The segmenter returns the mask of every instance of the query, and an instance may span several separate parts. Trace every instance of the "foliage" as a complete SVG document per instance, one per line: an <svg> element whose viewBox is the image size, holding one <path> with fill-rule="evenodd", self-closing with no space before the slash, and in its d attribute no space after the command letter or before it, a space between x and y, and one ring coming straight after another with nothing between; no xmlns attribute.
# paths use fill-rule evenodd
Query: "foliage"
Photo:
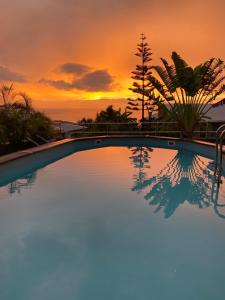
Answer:
<svg viewBox="0 0 225 300"><path fill-rule="evenodd" d="M89 124L93 123L95 121L91 118L84 118L86 117L82 118L82 119L78 121L78 124L82 125Z"/></svg>
<svg viewBox="0 0 225 300"><path fill-rule="evenodd" d="M121 108L120 108L117 110L113 108L113 105L109 105L106 109L98 113L97 114L95 121L95 122L99 123L103 122L132 122L136 120L135 118L130 117L131 113L126 111L122 112Z"/></svg>
<svg viewBox="0 0 225 300"><path fill-rule="evenodd" d="M113 108L113 105L109 105L106 109L101 111L97 114L95 119L82 118L78 123L82 125L87 125L91 130L96 131L96 130L103 131L107 130L108 131L124 130L126 131L138 129L137 123L136 122L136 118L132 118L131 115L133 113L126 111L122 111L120 107L118 110Z"/></svg>
<svg viewBox="0 0 225 300"><path fill-rule="evenodd" d="M141 36L141 41L138 45L137 49L137 53L135 55L139 57L142 63L136 65L136 70L132 72L132 79L134 79L133 86L129 89L136 94L138 94L138 98L134 99L129 98L127 108L130 111L141 111L141 121L145 121L145 109L148 113L148 119L150 119L154 108L153 101L149 97L150 93L152 90L152 85L150 81L148 81L148 77L151 76L151 67L148 63L152 60L151 57L152 54L147 42L145 42L146 38L143 33Z"/></svg>
<svg viewBox="0 0 225 300"><path fill-rule="evenodd" d="M136 123L136 119L131 117L131 112L127 112L127 111L122 112L121 108L117 109L119 110L114 109L112 105L111 105L106 108L107 109L100 111L102 112L97 113L95 121L97 123L105 123L108 125L100 124L96 127L101 130L101 129L105 129L107 126L107 130L111 131L120 130L125 130L125 131L129 130L134 129L137 127ZM130 123L130 125L124 124L120 124L123 123ZM107 123L111 123L112 124L107 124Z"/></svg>
<svg viewBox="0 0 225 300"><path fill-rule="evenodd" d="M31 100L26 94L22 93L15 93L12 85L8 87L4 86L0 89L0 93L2 97L3 104L0 108L0 143L2 144L6 143L16 145L25 143L28 136L34 139L39 135L45 138L50 138L55 134L55 130L52 126L51 120L42 113L35 111L31 104Z"/></svg>
<svg viewBox="0 0 225 300"><path fill-rule="evenodd" d="M213 58L193 68L188 65L176 52L172 52L172 66L165 59L161 59L163 66L155 66L154 68L158 75L159 79L155 76L151 75L148 78L155 90L151 92L151 96L166 118L176 122L178 127L182 130L184 136L190 137L199 125L199 122L207 119L206 115L216 101L219 95L221 95L225 89L225 87L223 83L225 78L224 73L224 64L222 60Z"/></svg>

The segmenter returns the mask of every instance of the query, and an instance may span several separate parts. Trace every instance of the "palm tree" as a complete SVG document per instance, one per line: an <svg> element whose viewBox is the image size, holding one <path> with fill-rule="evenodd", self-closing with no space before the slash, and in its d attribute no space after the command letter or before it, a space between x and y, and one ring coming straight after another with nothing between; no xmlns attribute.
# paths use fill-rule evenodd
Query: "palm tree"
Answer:
<svg viewBox="0 0 225 300"><path fill-rule="evenodd" d="M0 92L3 104L5 107L9 105L11 102L12 98L14 98L13 88L13 84L9 85L11 86L2 85L0 89Z"/></svg>
<svg viewBox="0 0 225 300"><path fill-rule="evenodd" d="M150 75L148 78L155 90L151 92L151 96L160 109L161 109L170 120L177 122L177 125L182 132L184 137L190 137L193 135L193 131L199 126L199 122L207 119L207 113L213 106L218 99L218 98L225 90L225 86L223 83L225 78L224 73L224 64L221 59L213 58L193 68L186 63L176 52L172 52L172 64L170 65L165 59L161 59L163 66L155 66L154 69L157 76Z"/></svg>
<svg viewBox="0 0 225 300"><path fill-rule="evenodd" d="M2 85L0 88L0 95L2 99L3 105L6 108L12 107L10 108L20 107L27 108L25 109L30 110L31 108L31 99L26 93L22 92L18 92L14 91L14 88L13 83L8 86L6 85Z"/></svg>

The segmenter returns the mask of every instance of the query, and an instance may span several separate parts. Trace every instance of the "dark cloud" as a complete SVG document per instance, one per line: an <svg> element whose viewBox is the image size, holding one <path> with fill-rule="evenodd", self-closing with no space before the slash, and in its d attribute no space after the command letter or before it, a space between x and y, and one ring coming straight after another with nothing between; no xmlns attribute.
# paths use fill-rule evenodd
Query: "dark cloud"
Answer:
<svg viewBox="0 0 225 300"><path fill-rule="evenodd" d="M105 91L110 90L113 82L113 77L109 74L107 70L97 70L92 72L91 72L76 80L72 82L73 87L79 89L89 91Z"/></svg>
<svg viewBox="0 0 225 300"><path fill-rule="evenodd" d="M61 65L58 70L63 73L71 74L76 75L80 75L84 74L88 72L90 72L91 68L88 66L82 64L72 63L66 63L62 65Z"/></svg>
<svg viewBox="0 0 225 300"><path fill-rule="evenodd" d="M71 83L67 82L63 80L50 80L42 79L38 81L38 83L47 85L52 86L58 89L69 90L73 89L72 88L72 87Z"/></svg>
<svg viewBox="0 0 225 300"><path fill-rule="evenodd" d="M71 82L68 82L64 80L51 80L41 79L38 83L49 85L54 87L58 89L69 90L76 89L80 90L97 92L98 91L110 91L114 82L112 75L106 70L95 70L84 75L77 79L75 79Z"/></svg>
<svg viewBox="0 0 225 300"><path fill-rule="evenodd" d="M6 81L21 82L25 82L26 80L24 76L24 75L21 74L10 70L8 68L1 66L0 67L0 80Z"/></svg>

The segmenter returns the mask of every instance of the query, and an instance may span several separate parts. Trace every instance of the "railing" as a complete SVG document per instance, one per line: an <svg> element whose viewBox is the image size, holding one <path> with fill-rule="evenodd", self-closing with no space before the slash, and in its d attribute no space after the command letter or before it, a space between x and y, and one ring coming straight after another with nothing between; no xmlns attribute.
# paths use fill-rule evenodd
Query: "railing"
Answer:
<svg viewBox="0 0 225 300"><path fill-rule="evenodd" d="M223 151L223 142L225 135L225 124L223 124L217 129L216 134L216 150L215 167L214 173L217 177L218 181L219 184L220 182L220 178L222 170Z"/></svg>
<svg viewBox="0 0 225 300"><path fill-rule="evenodd" d="M65 135L85 136L94 135L135 135L142 135L165 136L181 137L185 134L180 130L179 130L176 122L165 122L157 121L140 123L134 122L120 122L115 123L111 122L99 123L85 123L79 124L72 122L56 121L55 123L60 130L61 133ZM200 122L198 129L193 132L193 137L197 139L210 140L216 140L216 131L222 122Z"/></svg>

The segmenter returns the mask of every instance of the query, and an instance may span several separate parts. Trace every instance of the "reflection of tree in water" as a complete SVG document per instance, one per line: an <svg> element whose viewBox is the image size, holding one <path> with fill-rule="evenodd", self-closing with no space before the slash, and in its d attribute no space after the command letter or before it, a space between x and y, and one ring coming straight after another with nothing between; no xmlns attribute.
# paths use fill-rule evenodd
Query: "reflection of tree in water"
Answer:
<svg viewBox="0 0 225 300"><path fill-rule="evenodd" d="M149 162L150 156L150 152L154 151L153 150L153 149L149 147L145 147L139 146L137 147L132 147L128 148L131 150L132 155L129 157L132 161L134 168L138 170L136 175L135 173L134 177L135 185L142 186L147 177L146 169L149 169L150 167Z"/></svg>
<svg viewBox="0 0 225 300"><path fill-rule="evenodd" d="M16 180L9 184L8 189L10 194L12 194L16 192L19 193L22 191L20 190L28 187L32 185L36 179L37 175L37 172L33 172L33 173L28 174Z"/></svg>
<svg viewBox="0 0 225 300"><path fill-rule="evenodd" d="M185 201L192 205L196 205L200 208L204 208L214 204L215 208L215 200L213 198L214 191L212 189L215 179L209 165L206 164L201 157L191 152L183 150L179 150L174 158L162 169L158 175L149 178L148 179L145 172L145 177L142 181L136 180L132 190L138 192L138 193L146 189L149 189L144 198L149 202L149 204L156 207L155 212L163 210L165 218L169 218L181 204L185 203ZM143 167L142 172L146 171Z"/></svg>

